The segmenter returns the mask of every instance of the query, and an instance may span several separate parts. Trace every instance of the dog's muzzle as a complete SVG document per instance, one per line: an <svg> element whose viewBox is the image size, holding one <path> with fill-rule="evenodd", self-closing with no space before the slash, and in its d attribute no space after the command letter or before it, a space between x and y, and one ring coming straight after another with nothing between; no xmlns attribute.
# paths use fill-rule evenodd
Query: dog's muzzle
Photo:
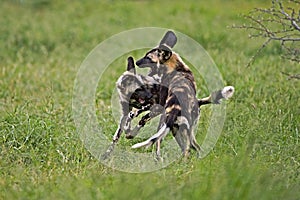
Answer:
<svg viewBox="0 0 300 200"><path fill-rule="evenodd" d="M136 60L136 65L141 68L150 67L154 66L157 64L153 62L152 62L150 58L145 57L143 58L142 58L137 61Z"/></svg>

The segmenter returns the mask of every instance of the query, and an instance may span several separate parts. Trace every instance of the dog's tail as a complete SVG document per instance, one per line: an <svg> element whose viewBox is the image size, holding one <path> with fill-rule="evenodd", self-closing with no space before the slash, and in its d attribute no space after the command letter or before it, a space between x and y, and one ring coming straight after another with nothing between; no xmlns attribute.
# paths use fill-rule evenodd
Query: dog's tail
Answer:
<svg viewBox="0 0 300 200"><path fill-rule="evenodd" d="M147 140L143 142L135 144L131 147L134 149L144 147L148 147L152 145L157 141L162 138L166 136L170 129L165 125L167 124L164 124L157 133L152 136Z"/></svg>
<svg viewBox="0 0 300 200"><path fill-rule="evenodd" d="M227 86L222 89L217 91L212 92L210 96L200 99L198 99L198 103L199 107L203 105L210 104L220 104L220 103L222 99L226 99L226 100L232 97L234 93L234 87L232 86Z"/></svg>

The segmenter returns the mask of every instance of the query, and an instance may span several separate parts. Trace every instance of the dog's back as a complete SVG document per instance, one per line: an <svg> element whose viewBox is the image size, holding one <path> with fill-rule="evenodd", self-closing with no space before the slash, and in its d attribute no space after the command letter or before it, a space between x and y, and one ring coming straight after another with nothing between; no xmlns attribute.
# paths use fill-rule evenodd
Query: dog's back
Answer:
<svg viewBox="0 0 300 200"><path fill-rule="evenodd" d="M161 97L160 101L165 102L164 104L167 121L170 127L173 127L175 122L177 121L177 117L180 116L185 118L188 127L193 126L194 122L198 117L199 109L198 105L198 101L196 97L196 86L193 75L190 69L183 62L177 54L173 53L172 57L161 67L165 68L162 78L161 84L166 86L168 89L168 91L161 91Z"/></svg>

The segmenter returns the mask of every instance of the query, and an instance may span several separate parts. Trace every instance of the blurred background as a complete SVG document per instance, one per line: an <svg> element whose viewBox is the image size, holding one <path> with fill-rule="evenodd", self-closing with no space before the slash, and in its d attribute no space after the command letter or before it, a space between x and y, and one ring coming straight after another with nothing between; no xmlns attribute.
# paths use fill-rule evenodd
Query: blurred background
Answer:
<svg viewBox="0 0 300 200"><path fill-rule="evenodd" d="M12 0L0 2L0 106L0 199L176 199L298 199L300 182L299 135L300 109L299 80L290 80L280 72L299 73L299 63L291 62L281 58L282 50L280 44L274 43L267 46L250 67L246 66L265 40L260 38L248 39L248 30L232 29L233 25L243 24L247 22L243 16L255 8L269 8L272 1L240 1L236 0L228 1L215 0L209 1L137 1L121 1L117 0L105 1ZM199 161L194 155L187 161L179 160L163 170L147 174L128 174L116 171L104 166L87 151L76 133L72 117L72 94L75 77L82 62L92 49L102 41L117 33L139 27L161 27L179 31L191 37L204 47L218 67L227 85L235 85L236 91L233 99L227 102L227 115L223 132L216 146L209 156ZM117 79L125 69L125 61L122 57L114 62L106 73L106 79L99 83L95 104L98 110L99 125L103 126L108 137L112 136L117 126L111 114L110 99ZM199 142L204 136L200 134L208 127L209 106L202 110L200 122L201 129L197 135ZM198 97L204 97L208 92L201 77L197 77ZM144 55L143 51L132 53L138 57ZM123 137L119 145L129 145Z"/></svg>

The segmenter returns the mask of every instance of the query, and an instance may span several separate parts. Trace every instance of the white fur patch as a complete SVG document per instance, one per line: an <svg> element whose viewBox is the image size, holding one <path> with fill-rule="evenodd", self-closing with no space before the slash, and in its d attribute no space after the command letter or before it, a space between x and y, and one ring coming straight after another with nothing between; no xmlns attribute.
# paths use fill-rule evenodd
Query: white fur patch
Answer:
<svg viewBox="0 0 300 200"><path fill-rule="evenodd" d="M223 98L228 99L232 97L234 93L234 87L232 86L227 86L223 88L222 93Z"/></svg>

